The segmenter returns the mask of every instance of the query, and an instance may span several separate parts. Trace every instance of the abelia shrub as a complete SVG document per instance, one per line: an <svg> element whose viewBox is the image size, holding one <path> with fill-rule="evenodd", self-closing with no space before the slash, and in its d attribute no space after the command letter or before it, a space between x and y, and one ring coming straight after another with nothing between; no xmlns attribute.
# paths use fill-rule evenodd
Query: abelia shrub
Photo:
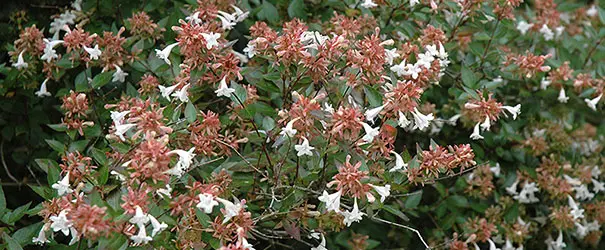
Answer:
<svg viewBox="0 0 605 250"><path fill-rule="evenodd" d="M63 115L47 121L47 142L52 150L36 153L36 174L49 177L29 186L45 200L31 208L16 209L0 217L8 226L2 236L9 249L35 245L84 248L119 249L134 247L145 249L389 249L562 249L603 248L602 226L605 222L603 170L605 122L601 105L605 82L605 25L605 10L596 3L543 0L458 0L232 1L144 1L142 6L78 0L55 15L50 24L23 27L14 42L8 45L11 62L1 67L3 96L15 90L41 110L52 109ZM26 212L32 216L27 222L16 222Z"/></svg>

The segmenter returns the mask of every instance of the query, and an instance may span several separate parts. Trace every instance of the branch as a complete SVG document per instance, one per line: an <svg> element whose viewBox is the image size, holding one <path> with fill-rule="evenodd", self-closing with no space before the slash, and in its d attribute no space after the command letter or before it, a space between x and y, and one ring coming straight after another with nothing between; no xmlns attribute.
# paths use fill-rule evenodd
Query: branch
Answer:
<svg viewBox="0 0 605 250"><path fill-rule="evenodd" d="M384 223L390 225L402 228L415 232L418 236L426 248L430 250L431 249L425 241L419 231L411 227L396 223L392 222L382 219L375 217L371 217L371 219L375 221Z"/></svg>
<svg viewBox="0 0 605 250"><path fill-rule="evenodd" d="M2 140L0 144L0 154L2 163L5 170L9 178L14 181L14 182L19 184L19 187L22 183L17 180L11 173L5 161L3 148L4 142L4 140Z"/></svg>

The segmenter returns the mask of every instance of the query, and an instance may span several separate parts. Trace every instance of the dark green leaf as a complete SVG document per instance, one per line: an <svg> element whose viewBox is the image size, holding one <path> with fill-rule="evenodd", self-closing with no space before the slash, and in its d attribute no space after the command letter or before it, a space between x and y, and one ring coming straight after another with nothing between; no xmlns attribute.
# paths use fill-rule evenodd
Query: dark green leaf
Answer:
<svg viewBox="0 0 605 250"><path fill-rule="evenodd" d="M305 5L303 0L292 0L289 5L288 8L288 15L292 18L297 17L295 18L305 19L306 17Z"/></svg>
<svg viewBox="0 0 605 250"><path fill-rule="evenodd" d="M95 76L91 84L93 88L100 88L105 85L111 81L113 72L104 72Z"/></svg>
<svg viewBox="0 0 605 250"><path fill-rule="evenodd" d="M65 152L65 145L61 142L56 140L48 139L46 140L45 140L50 147L57 152L61 153Z"/></svg>
<svg viewBox="0 0 605 250"><path fill-rule="evenodd" d="M5 232L3 232L2 235L2 237L7 244L7 249L12 250L22 250L22 248L19 243L12 238Z"/></svg>
<svg viewBox="0 0 605 250"><path fill-rule="evenodd" d="M195 121L197 117L197 110L195 106L190 102L188 102L185 109L185 116L187 120L187 121L191 123Z"/></svg>
<svg viewBox="0 0 605 250"><path fill-rule="evenodd" d="M416 208L419 204L422 198L422 190L411 195L406 199L405 206L406 209L412 209Z"/></svg>

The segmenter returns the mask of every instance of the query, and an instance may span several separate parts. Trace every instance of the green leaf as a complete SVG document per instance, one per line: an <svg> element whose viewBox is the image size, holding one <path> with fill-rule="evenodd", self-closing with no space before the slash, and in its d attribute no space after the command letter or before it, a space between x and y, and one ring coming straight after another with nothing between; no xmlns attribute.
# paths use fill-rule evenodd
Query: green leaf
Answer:
<svg viewBox="0 0 605 250"><path fill-rule="evenodd" d="M90 151L90 153L95 161L101 166L104 166L108 164L107 156L106 156L105 152L101 150L96 148L92 148Z"/></svg>
<svg viewBox="0 0 605 250"><path fill-rule="evenodd" d="M279 14L275 6L270 2L266 0L264 0L261 6L260 5L261 10L257 13L258 18L264 20L266 20L270 22L275 22L279 21Z"/></svg>
<svg viewBox="0 0 605 250"><path fill-rule="evenodd" d="M54 130L58 132L63 132L67 131L67 126L65 124L61 123L62 124L48 124L47 126Z"/></svg>
<svg viewBox="0 0 605 250"><path fill-rule="evenodd" d="M60 174L59 167L50 166L48 167L47 176L47 181L49 185L51 185L55 183L59 180L60 176Z"/></svg>
<svg viewBox="0 0 605 250"><path fill-rule="evenodd" d="M205 227L208 227L212 221L212 220L209 216L199 209L195 209L196 211L196 217L197 217L199 222Z"/></svg>
<svg viewBox="0 0 605 250"><path fill-rule="evenodd" d="M32 224L22 228L16 231L12 236L12 237L19 245L24 246L30 245L32 243L32 239L34 236L35 238L38 233L40 229L43 224L43 222L37 222L39 223Z"/></svg>
<svg viewBox="0 0 605 250"><path fill-rule="evenodd" d="M103 166L99 168L97 172L99 173L98 182L97 184L99 185L103 185L107 183L109 176L109 169L107 166Z"/></svg>
<svg viewBox="0 0 605 250"><path fill-rule="evenodd" d="M48 173L48 169L52 167L53 168L58 168L59 166L55 161L48 159L35 159L35 161L40 168L41 169L45 172Z"/></svg>
<svg viewBox="0 0 605 250"><path fill-rule="evenodd" d="M5 197L4 192L1 186L0 187L0 218L5 214L6 206L6 201Z"/></svg>
<svg viewBox="0 0 605 250"><path fill-rule="evenodd" d="M10 213L6 215L9 217L5 220L8 224L12 224L20 219L24 216L26 212L29 208L31 204L31 202L17 208Z"/></svg>
<svg viewBox="0 0 605 250"><path fill-rule="evenodd" d="M48 187L32 185L28 185L32 190L43 198L47 200L49 200L53 198L53 193L54 193L52 189Z"/></svg>
<svg viewBox="0 0 605 250"><path fill-rule="evenodd" d="M191 123L195 121L197 117L197 110L195 106L190 102L188 102L185 109L185 116L187 120L187 121Z"/></svg>
<svg viewBox="0 0 605 250"><path fill-rule="evenodd" d="M457 195L453 195L448 198L447 201L448 204L457 207L468 207L468 200L463 196Z"/></svg>
<svg viewBox="0 0 605 250"><path fill-rule="evenodd" d="M91 75L91 70L89 69L86 70L81 72L76 76L75 81L75 90L78 92L85 92L89 90L90 88L90 86L87 77Z"/></svg>
<svg viewBox="0 0 605 250"><path fill-rule="evenodd" d="M370 105L368 106L373 107L377 107L381 105L382 103L383 96L380 92L373 88L368 86L364 87L364 88L366 96Z"/></svg>
<svg viewBox="0 0 605 250"><path fill-rule="evenodd" d="M303 0L292 0L289 5L288 8L288 15L292 18L296 17L301 19L305 19L306 17L305 5Z"/></svg>
<svg viewBox="0 0 605 250"><path fill-rule="evenodd" d="M405 206L406 209L412 209L416 208L419 204L422 198L422 190L419 191L411 195L406 199Z"/></svg>
<svg viewBox="0 0 605 250"><path fill-rule="evenodd" d="M50 147L57 152L61 153L65 152L65 145L63 145L63 143L59 141L50 139L47 139L45 140Z"/></svg>
<svg viewBox="0 0 605 250"><path fill-rule="evenodd" d="M385 205L384 204L383 209L392 214L397 216L405 221L409 221L409 218L402 212L398 209L393 207L394 206L389 205Z"/></svg>
<svg viewBox="0 0 605 250"><path fill-rule="evenodd" d="M464 84L465 85L470 88L473 89L475 88L475 84L478 80L476 76L468 67L464 66L462 66L461 73L462 80Z"/></svg>
<svg viewBox="0 0 605 250"><path fill-rule="evenodd" d="M14 250L21 250L23 249L17 241L16 241L12 238L5 232L3 232L2 237L7 244L7 249Z"/></svg>
<svg viewBox="0 0 605 250"><path fill-rule="evenodd" d="M91 140L80 140L72 142L69 146L69 152L80 152L84 151L84 150L90 141Z"/></svg>
<svg viewBox="0 0 605 250"><path fill-rule="evenodd" d="M93 88L100 88L108 83L109 83L112 78L112 76L113 72L104 72L97 75L93 78L92 84L91 84Z"/></svg>

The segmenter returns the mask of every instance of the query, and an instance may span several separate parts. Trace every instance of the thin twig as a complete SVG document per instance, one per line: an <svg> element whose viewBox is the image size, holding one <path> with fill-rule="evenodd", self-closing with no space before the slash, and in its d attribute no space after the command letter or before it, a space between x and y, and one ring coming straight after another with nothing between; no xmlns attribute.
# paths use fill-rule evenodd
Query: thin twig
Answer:
<svg viewBox="0 0 605 250"><path fill-rule="evenodd" d="M267 176L261 171L252 164L240 153L231 145L220 140L215 140L218 142L223 145L228 147L234 151L242 160L251 167L257 172L263 176L264 178L268 179L268 176Z"/></svg>
<svg viewBox="0 0 605 250"><path fill-rule="evenodd" d="M597 41L597 42L591 49L588 53L586 58L583 64L583 68L586 67L586 66L592 55L597 48L602 42L605 38L605 37L602 38Z"/></svg>
<svg viewBox="0 0 605 250"><path fill-rule="evenodd" d="M425 241L419 231L411 227L393 222L382 219L375 217L371 217L371 219L375 221L380 222L394 226L399 227L415 232L418 236L426 248L427 249L431 249Z"/></svg>
<svg viewBox="0 0 605 250"><path fill-rule="evenodd" d="M0 154L2 162L2 163L7 174L9 178L15 182L16 183L21 184L11 173L5 161L3 148L4 142L4 140L2 140L0 144Z"/></svg>
<svg viewBox="0 0 605 250"><path fill-rule="evenodd" d="M496 32L500 23L500 19L498 19L495 25L494 30L493 30L487 45L481 58L481 62L479 66L479 70L480 69L482 68L485 61L485 58L490 47L494 38Z"/></svg>

